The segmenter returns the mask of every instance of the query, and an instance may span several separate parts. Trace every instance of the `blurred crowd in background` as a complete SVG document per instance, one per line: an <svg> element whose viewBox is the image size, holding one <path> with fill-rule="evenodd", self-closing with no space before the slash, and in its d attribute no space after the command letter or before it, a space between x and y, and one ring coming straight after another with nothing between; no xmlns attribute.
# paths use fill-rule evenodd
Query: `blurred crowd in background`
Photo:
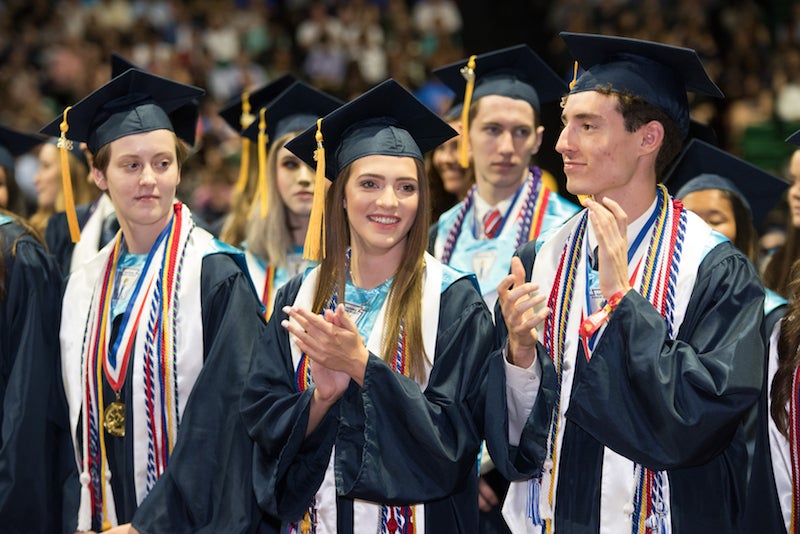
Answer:
<svg viewBox="0 0 800 534"><path fill-rule="evenodd" d="M695 48L727 98L723 100L694 100L692 106L693 119L712 125L721 147L782 177L792 147L783 140L800 126L800 4L786 0L773 2L701 0L660 1L582 0L497 2L441 0L132 0L11 0L0 4L0 124L34 132L110 78L109 54L116 52L151 72L206 89L195 154L185 168L179 196L200 216L212 223L227 212L239 164L240 137L217 114L220 106L246 89L254 89L287 72L347 101L391 76L439 113L445 111L453 95L430 74L432 69L467 56L525 42L568 79L572 77L573 61L557 34L562 31L614 34ZM558 109L543 116L547 130L538 163L560 177L560 158L552 149L559 126ZM35 210L33 178L38 164L34 155L20 160L16 176L29 201L29 214Z"/></svg>

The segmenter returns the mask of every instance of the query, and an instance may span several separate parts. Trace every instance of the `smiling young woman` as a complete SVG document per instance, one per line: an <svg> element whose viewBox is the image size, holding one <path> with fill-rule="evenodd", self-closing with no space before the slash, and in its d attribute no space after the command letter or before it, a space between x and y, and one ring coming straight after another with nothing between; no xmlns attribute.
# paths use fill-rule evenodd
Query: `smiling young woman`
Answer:
<svg viewBox="0 0 800 534"><path fill-rule="evenodd" d="M321 263L305 275L293 279L278 292L274 314L268 325L268 346L274 349L260 358L242 397L242 413L256 449L255 491L262 508L282 519L284 532L447 532L477 532L477 460L482 429L481 368L493 345L491 318L472 277L456 272L425 253L430 201L422 155L456 132L391 79L331 113L286 145L309 165L317 163L318 181L324 176L333 181L325 197L323 214L312 213L306 251ZM319 238L319 251L314 246L314 237ZM316 194L325 194L320 182Z"/></svg>

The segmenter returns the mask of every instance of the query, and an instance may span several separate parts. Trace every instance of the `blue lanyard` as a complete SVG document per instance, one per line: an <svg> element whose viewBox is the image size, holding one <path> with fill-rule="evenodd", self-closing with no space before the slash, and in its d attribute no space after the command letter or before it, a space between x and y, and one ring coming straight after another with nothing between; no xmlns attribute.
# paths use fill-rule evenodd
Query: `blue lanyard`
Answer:
<svg viewBox="0 0 800 534"><path fill-rule="evenodd" d="M627 262L630 264L636 251L639 247L645 236L655 221L657 216L660 211L662 200L661 195L657 195L658 201L651 215L639 232L633 242L628 248L627 255ZM591 309L591 295L590 291L591 287L590 263L589 258L589 247L586 246L585 290L586 306L587 311ZM589 340L589 348L593 349L596 338L596 332ZM588 239L585 237L587 244L588 245Z"/></svg>

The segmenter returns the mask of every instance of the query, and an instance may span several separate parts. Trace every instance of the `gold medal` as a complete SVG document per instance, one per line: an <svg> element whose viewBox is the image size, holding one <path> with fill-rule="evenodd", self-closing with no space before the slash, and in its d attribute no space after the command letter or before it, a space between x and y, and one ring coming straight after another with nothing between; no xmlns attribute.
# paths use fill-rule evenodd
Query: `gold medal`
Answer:
<svg viewBox="0 0 800 534"><path fill-rule="evenodd" d="M106 430L111 436L118 437L125 437L125 405L120 400L119 391L116 395L116 400L106 407L103 425Z"/></svg>

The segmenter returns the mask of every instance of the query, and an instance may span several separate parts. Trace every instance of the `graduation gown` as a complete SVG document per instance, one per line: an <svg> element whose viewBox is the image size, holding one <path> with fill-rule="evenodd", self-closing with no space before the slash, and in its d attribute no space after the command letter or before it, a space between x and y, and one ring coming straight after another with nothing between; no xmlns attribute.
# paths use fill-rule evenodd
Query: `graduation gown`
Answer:
<svg viewBox="0 0 800 534"><path fill-rule="evenodd" d="M757 410L750 424L756 425L757 437L754 450L754 464L750 474L747 498L744 529L750 532L768 532L778 534L786 532L791 519L792 478L789 441L776 428L770 412L771 386L778 364L778 343L781 320L787 307L784 299L770 290L766 289L764 328L762 332L768 356L765 360L764 380Z"/></svg>
<svg viewBox="0 0 800 534"><path fill-rule="evenodd" d="M202 367L190 391L181 390L181 394L188 397L183 411L177 439L166 469L140 503L137 497L134 441L137 434L136 423L143 426L144 414L135 412L133 364L142 362L131 357L128 373L120 394L127 407L124 439L106 434L106 449L109 466L112 472L111 484L118 524L129 522L140 532L274 532L259 509L254 498L251 479L252 447L238 412L238 401L255 353L262 349L266 327L258 300L243 267L241 253L219 242L211 241L199 270L199 312L202 322L202 340L191 340L202 344ZM104 374L103 379L104 399L114 399L114 394ZM183 313L189 313L195 302L184 297ZM194 238L211 239L202 229L194 228ZM118 321L114 322L111 339L118 334ZM72 484L71 491L80 492L79 484ZM184 276L182 288L191 285ZM80 419L73 428L82 428Z"/></svg>
<svg viewBox="0 0 800 534"><path fill-rule="evenodd" d="M763 377L763 342L761 336L764 293L753 265L728 240L714 245L699 243L684 243L684 257L705 248L691 284L679 284L676 292L686 309L674 340L669 338L664 319L648 300L632 290L622 299L610 317L589 361L579 342L568 403L560 408L564 418L554 510L555 532L604 533L610 526L602 516L622 525L630 514L628 488L633 472L607 473L602 467L609 451L650 469L666 472L669 513L667 528L676 533L699 532L736 532L741 526L749 472L753 463L756 429L746 423L756 410ZM545 457L548 431L535 431L542 417L534 408L519 444L527 458ZM543 375L539 395L558 397L549 385L556 384L554 362L540 349L539 358ZM528 243L518 250L529 278L538 251L535 243ZM505 503L524 518L524 499ZM498 328L504 332L504 321L498 320ZM538 477L541 464L531 474ZM697 220L691 213L686 218Z"/></svg>
<svg viewBox="0 0 800 534"><path fill-rule="evenodd" d="M257 499L264 509L287 523L299 521L319 490L331 461L335 475L335 487L322 494L329 506L334 498L338 533L358 532L367 527L354 520L354 501L359 500L398 505L424 503L424 519L417 532L477 532L477 460L483 422L481 369L493 345L493 328L490 314L477 290L474 280L439 266L456 279L441 288L438 316L424 317L434 303L426 288L423 303L423 326L435 326L435 351L426 350L433 363L425 388L392 370L371 348L362 388L352 382L342 398L332 407L312 434L305 436L313 387L299 393L295 384L295 367L288 334L280 325L283 306L295 303L303 281L301 277L294 278L277 293L274 313L268 325L267 345L242 397L242 413L255 445L254 480ZM428 268L439 262L428 256Z"/></svg>
<svg viewBox="0 0 800 534"><path fill-rule="evenodd" d="M104 223L109 216L113 216L114 212L113 204L107 194L103 193L94 203L76 206L76 214L81 234L81 240L77 243L72 242L67 221L66 212L59 212L50 217L45 232L45 239L48 249L58 262L65 277L78 266L93 257L115 234L119 226L114 219L110 235L104 236Z"/></svg>
<svg viewBox="0 0 800 534"><path fill-rule="evenodd" d="M61 477L66 471L59 469L58 459L70 458L71 445L68 440L65 405L59 370L58 324L60 309L57 304L61 294L61 275L55 262L46 252L43 246L29 235L24 236L24 229L7 216L0 215L0 240L5 273L3 284L7 295L0 303L0 519L0 531L16 533L51 533L60 530L61 510ZM60 446L66 444L67 454Z"/></svg>

